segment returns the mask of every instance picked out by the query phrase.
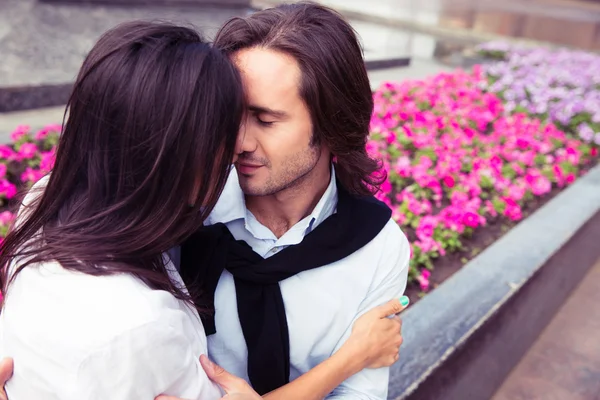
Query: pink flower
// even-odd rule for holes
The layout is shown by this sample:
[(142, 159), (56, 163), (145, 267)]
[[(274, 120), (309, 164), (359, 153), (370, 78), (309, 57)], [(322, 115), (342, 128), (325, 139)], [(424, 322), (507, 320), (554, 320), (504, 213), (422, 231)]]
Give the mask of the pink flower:
[(398, 208), (397, 208), (393, 210), (392, 215), (392, 219), (397, 222), (396, 223), (400, 225), (404, 225), (406, 223), (407, 219), (406, 215), (400, 211), (399, 210)]
[(550, 182), (546, 177), (541, 175), (533, 182), (531, 187), (533, 195), (540, 196), (550, 192), (552, 187)]
[(410, 212), (415, 215), (420, 215), (422, 211), (422, 208), (420, 204), (417, 199), (413, 198), (415, 197), (411, 195), (406, 197), (405, 201), (407, 202), (408, 210)]
[(462, 221), (465, 225), (472, 228), (476, 228), (480, 223), (480, 216), (474, 212), (468, 211), (463, 214)]
[(29, 126), (25, 125), (19, 125), (11, 134), (11, 139), (14, 143), (18, 141), (29, 132), (30, 128)]
[(378, 152), (379, 146), (377, 142), (372, 140), (369, 140), (366, 145), (366, 150), (368, 154), (372, 155), (376, 155)]
[(463, 212), (460, 207), (452, 206), (448, 206), (439, 213), (439, 217), (446, 228), (456, 232), (461, 233), (464, 231), (464, 225), (462, 221)]
[(0, 145), (0, 159), (5, 160), (9, 160), (13, 158), (14, 152), (9, 146), (5, 145)]
[(388, 131), (386, 135), (386, 140), (388, 144), (393, 144), (395, 141), (396, 143), (396, 136), (395, 132), (391, 131)]
[(30, 167), (27, 167), (25, 171), (22, 173), (21, 177), (21, 181), (24, 182), (29, 182), (34, 183), (40, 180), (44, 175), (44, 173), (39, 170), (34, 169)]
[(15, 217), (16, 216), (12, 213), (8, 211), (3, 211), (5, 212), (0, 213), (0, 225), (9, 225), (14, 221)]
[(487, 200), (485, 203), (486, 210), (492, 217), (496, 217), (497, 215), (497, 213), (493, 204), (491, 201)]
[(434, 233), (434, 231), (438, 224), (438, 222), (436, 218), (432, 216), (424, 216), (419, 222), (416, 232), (417, 237), (421, 240), (425, 240), (432, 237)]
[(405, 156), (403, 157), (399, 157), (396, 163), (395, 170), (397, 174), (404, 178), (405, 178), (409, 177), (411, 173), (411, 163), (409, 158)]
[(418, 241), (415, 242), (414, 245), (419, 247), (423, 253), (428, 253), (434, 251), (438, 251), (440, 255), (445, 255), (445, 252), (441, 245), (437, 242), (431, 238), (425, 238), (425, 239)]
[(385, 194), (387, 194), (391, 193), (392, 189), (392, 186), (389, 180), (385, 180), (380, 187), (381, 191)]
[(511, 185), (508, 189), (508, 197), (516, 201), (520, 201), (524, 196), (526, 192), (526, 190), (524, 187), (515, 185)]
[(37, 140), (42, 140), (46, 138), (50, 133), (58, 133), (60, 134), (62, 130), (62, 126), (59, 124), (51, 124), (53, 125), (48, 125), (43, 128), (36, 133), (35, 138)]
[(31, 143), (26, 143), (22, 144), (18, 152), (19, 155), (21, 159), (30, 159), (35, 157), (35, 156), (38, 152), (38, 148), (35, 144)]
[(518, 221), (522, 219), (522, 212), (520, 207), (516, 202), (509, 198), (505, 198), (506, 207), (504, 211), (504, 215), (513, 221)]
[(430, 285), (429, 279), (431, 274), (430, 271), (426, 270), (422, 270), (420, 275), (417, 277), (417, 281), (419, 282), (421, 290), (424, 291), (428, 290), (428, 289)]
[(40, 163), (40, 170), (45, 173), (47, 173), (51, 171), (54, 165), (55, 161), (55, 153), (54, 151), (50, 151), (48, 152), (43, 152), (40, 154), (41, 158)]
[(565, 182), (565, 179), (564, 172), (560, 166), (556, 164), (552, 167), (553, 174), (554, 172), (554, 177), (558, 186), (560, 187), (564, 186)]
[(455, 185), (455, 180), (452, 176), (448, 175), (443, 178), (443, 180), (444, 184), (449, 188), (453, 188)]
[(462, 206), (468, 202), (469, 198), (468, 194), (465, 193), (460, 191), (453, 191), (450, 197), (451, 204), (455, 206)]
[(17, 189), (15, 185), (8, 181), (4, 179), (0, 179), (0, 196), (4, 196), (7, 199), (12, 199), (17, 193)]

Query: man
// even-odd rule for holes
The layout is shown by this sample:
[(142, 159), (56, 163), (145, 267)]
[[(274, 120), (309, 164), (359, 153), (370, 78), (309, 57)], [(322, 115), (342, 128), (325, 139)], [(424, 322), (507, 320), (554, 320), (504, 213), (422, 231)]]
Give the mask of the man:
[[(298, 3), (261, 11), (244, 18), (234, 18), (221, 29), (214, 43), (230, 56), (241, 72), (248, 103), (247, 117), (240, 131), (241, 153), (220, 200), (207, 222), (210, 235), (193, 237), (181, 246), (181, 274), (192, 285), (197, 271), (217, 268), (203, 277), (203, 281), (214, 281), (214, 287), (209, 288), (207, 301), (215, 310), (214, 320), (204, 320), (209, 335), (209, 357), (228, 371), (251, 383), (258, 393), (263, 394), (295, 379), (332, 355), (349, 337), (353, 323), (360, 315), (392, 298), (400, 297), (406, 286), (410, 249), (406, 238), (391, 217), (390, 211), (370, 197), (381, 181), (378, 163), (367, 155), (365, 148), (374, 104), (360, 46), (353, 30), (338, 14), (327, 8), (309, 3)], [(348, 379), (329, 395), (328, 399), (387, 399), (389, 368), (364, 370)], [(229, 236), (248, 245), (232, 251), (228, 244)]]
[[(261, 11), (244, 18), (234, 18), (219, 31), (214, 44), (230, 56), (241, 72), (248, 103), (247, 117), (241, 131), (241, 153), (219, 202), (209, 218), (208, 224), (224, 224), (235, 239), (246, 242), (258, 256), (255, 262), (267, 261), (257, 268), (253, 277), (248, 276), (249, 264), (241, 268), (223, 267), (214, 297), (216, 334), (209, 336), (209, 356), (227, 371), (248, 380), (261, 395), (296, 378), (330, 356), (349, 336), (353, 322), (364, 312), (402, 294), (406, 284), (410, 250), (407, 240), (387, 210), (383, 217), (365, 201), (356, 205), (343, 229), (330, 228), (329, 217), (347, 218), (342, 210), (342, 199), (370, 196), (379, 183), (378, 163), (367, 155), (365, 148), (373, 106), (372, 94), (359, 43), (352, 28), (334, 11), (312, 3), (298, 3)], [(360, 399), (387, 399), (388, 368), (364, 370), (344, 382), (329, 398)], [(207, 252), (206, 248), (194, 256), (193, 248), (207, 242), (205, 237), (196, 243), (186, 258), (186, 244), (182, 252), (182, 269), (198, 270), (199, 257)], [(344, 247), (362, 235), (363, 242), (334, 254), (325, 262), (327, 251)], [(345, 229), (352, 238), (330, 238), (342, 234)], [(284, 269), (299, 259), (297, 269)], [(263, 287), (274, 282), (279, 284), (272, 290)], [(210, 259), (204, 265), (214, 265), (216, 260)], [(264, 304), (254, 299), (268, 297)], [(272, 306), (281, 299), (281, 307)]]

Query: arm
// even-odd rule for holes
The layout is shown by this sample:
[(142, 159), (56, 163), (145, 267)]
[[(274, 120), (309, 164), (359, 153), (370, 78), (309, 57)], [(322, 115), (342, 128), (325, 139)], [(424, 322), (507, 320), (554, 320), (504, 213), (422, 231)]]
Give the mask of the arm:
[[(395, 223), (391, 220), (381, 233), (383, 235), (381, 248), (382, 254), (378, 262), (377, 271), (368, 295), (362, 303), (357, 316), (392, 298), (398, 298), (405, 290), (407, 282), (410, 254), (410, 247), (407, 239)], [(347, 379), (328, 396), (327, 400), (383, 400), (387, 399), (389, 376), (389, 367), (373, 369), (365, 369)], [(346, 341), (350, 334), (349, 329), (340, 340), (338, 348)]]
[(399, 348), (402, 342), (401, 331), (401, 322), (399, 318), (387, 318), (401, 312), (408, 304), (408, 298), (402, 304), (398, 299), (394, 299), (371, 310), (356, 320), (350, 338), (329, 358), (288, 384), (262, 397), (271, 400), (319, 400), (324, 398), (344, 381), (355, 374), (366, 368), (374, 368), (382, 366), (390, 366), (398, 360), (399, 354)]
[[(349, 340), (331, 357), (292, 382), (262, 397), (271, 400), (320, 400), (351, 375), (365, 368), (392, 365), (398, 358), (398, 350), (402, 340), (400, 332), (401, 324), (399, 319), (387, 317), (400, 313), (408, 303), (401, 304), (398, 300), (394, 299), (383, 305), (375, 308), (359, 318), (354, 325)], [(203, 355), (200, 360), (202, 365), (210, 379), (220, 385), (228, 395), (222, 399), (257, 400), (262, 399), (250, 386), (246, 381), (227, 372), (221, 367), (214, 364)], [(155, 400), (182, 400), (169, 396), (161, 396)]]
[(363, 369), (362, 360), (352, 356), (351, 352), (342, 348), (329, 358), (288, 384), (278, 389), (263, 396), (263, 398), (270, 400), (314, 399), (316, 400), (325, 398), (328, 394), (346, 379)]

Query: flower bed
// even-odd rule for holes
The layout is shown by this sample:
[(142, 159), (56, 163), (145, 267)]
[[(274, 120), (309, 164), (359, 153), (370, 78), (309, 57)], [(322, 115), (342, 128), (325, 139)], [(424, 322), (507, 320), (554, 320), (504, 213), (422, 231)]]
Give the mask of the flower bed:
[(578, 136), (584, 141), (600, 147), (600, 55), (586, 52), (563, 49), (552, 50), (540, 47), (525, 47), (502, 42), (491, 42), (480, 46), (478, 50), (481, 55), (498, 61), (485, 66), (484, 70), (488, 78), (484, 85), (487, 90), (495, 93), (505, 101), (505, 107), (507, 111), (525, 112), (544, 121), (552, 121), (561, 129), (570, 134)]
[(372, 135), (367, 147), (370, 153), (383, 159), (388, 178), (378, 196), (393, 209), (393, 217), (407, 234), (412, 245), (412, 256), (409, 275), (411, 282), (418, 283), (421, 292), (430, 289), (433, 272), (444, 266), (449, 267), (435, 281), (442, 280), (508, 229), (555, 191), (572, 183), (597, 158), (598, 150), (590, 144), (563, 131), (552, 123), (543, 121), (517, 109), (508, 109), (500, 96), (484, 90), (487, 85), (486, 73), (479, 67), (475, 67), (472, 73), (458, 72), (438, 75), (427, 80), (384, 84), (375, 94), (375, 111), (371, 126)]
[(6, 145), (0, 145), (0, 244), (14, 220), (14, 214), (19, 192), (27, 189), (50, 171), (53, 165), (55, 148), (61, 129), (60, 125), (49, 125), (33, 134), (28, 126), (23, 125), (16, 128), (11, 135), (12, 144)]

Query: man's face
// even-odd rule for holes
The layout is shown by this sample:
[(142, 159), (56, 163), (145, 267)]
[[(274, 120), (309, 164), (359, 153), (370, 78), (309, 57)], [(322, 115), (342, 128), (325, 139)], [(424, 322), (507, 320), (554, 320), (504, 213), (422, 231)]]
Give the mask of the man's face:
[(240, 131), (241, 153), (235, 165), (238, 173), (241, 188), (246, 195), (255, 196), (271, 195), (293, 186), (300, 181), (314, 169), (321, 155), (321, 147), (313, 144), (313, 130), (309, 112), (299, 93), (301, 72), (295, 59), (281, 52), (260, 48), (243, 49), (233, 55), (233, 60), (241, 73), (249, 106)]

